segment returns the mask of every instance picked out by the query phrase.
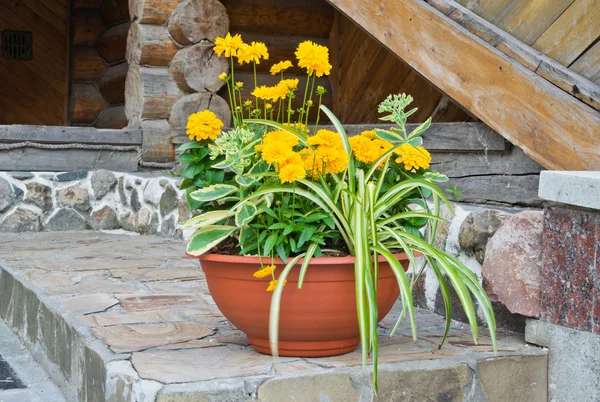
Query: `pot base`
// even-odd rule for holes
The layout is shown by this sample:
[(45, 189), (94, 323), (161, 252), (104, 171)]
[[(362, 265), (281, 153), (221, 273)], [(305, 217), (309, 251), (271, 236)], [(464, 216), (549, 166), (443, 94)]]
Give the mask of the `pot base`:
[[(324, 357), (341, 355), (354, 351), (358, 346), (360, 341), (359, 337), (345, 339), (328, 341), (279, 341), (278, 351), (280, 356), (285, 357)], [(263, 354), (271, 355), (271, 350), (269, 340), (265, 339), (248, 336), (248, 341), (255, 350)]]

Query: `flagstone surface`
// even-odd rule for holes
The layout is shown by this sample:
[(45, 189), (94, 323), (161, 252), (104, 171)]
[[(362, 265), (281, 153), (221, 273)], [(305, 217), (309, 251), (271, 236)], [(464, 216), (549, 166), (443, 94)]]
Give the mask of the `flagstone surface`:
[[(341, 394), (366, 391), (368, 382), (360, 386), (347, 375), (362, 375), (360, 351), (329, 358), (273, 358), (254, 351), (243, 334), (237, 330), (222, 316), (211, 297), (198, 261), (185, 257), (183, 242), (148, 236), (136, 236), (94, 232), (63, 232), (65, 233), (3, 234), (0, 247), (0, 306), (0, 316), (32, 345), (46, 345), (48, 358), (61, 368), (65, 386), (78, 389), (75, 397), (82, 401), (101, 400), (98, 395), (127, 394), (130, 400), (141, 392), (148, 401), (176, 401), (183, 384), (194, 384), (197, 395), (205, 387), (221, 392), (231, 386), (215, 382), (244, 378), (243, 386), (255, 389), (245, 396), (250, 399), (275, 400), (281, 391), (277, 381), (298, 376), (313, 376), (332, 376), (330, 384), (351, 384), (355, 391), (340, 390)], [(449, 367), (476, 366), (478, 362), (493, 359), (491, 341), (484, 328), (478, 344), (474, 343), (467, 325), (454, 323), (444, 346), (439, 349), (445, 322), (444, 318), (425, 310), (417, 309), (418, 339), (413, 341), (408, 324), (402, 325), (396, 335), (388, 336), (401, 309), (399, 305), (380, 323), (380, 365), (384, 373), (416, 364), (443, 370)], [(520, 336), (499, 333), (499, 357), (507, 358), (527, 356), (538, 362), (536, 367), (545, 367), (545, 351), (525, 344)], [(453, 374), (458, 388), (477, 380), (471, 371), (458, 370)], [(393, 384), (395, 376), (389, 373), (381, 376), (384, 384)], [(96, 379), (103, 384), (85, 382), (94, 370)], [(65, 341), (60, 336), (72, 339), (67, 346), (48, 346)], [(530, 395), (541, 392), (530, 384)], [(52, 328), (42, 318), (51, 316)], [(304, 378), (295, 384), (302, 389)]]

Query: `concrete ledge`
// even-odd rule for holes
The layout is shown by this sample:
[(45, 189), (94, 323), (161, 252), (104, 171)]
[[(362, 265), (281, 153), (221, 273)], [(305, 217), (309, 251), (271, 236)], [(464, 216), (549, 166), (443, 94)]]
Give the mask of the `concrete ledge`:
[(539, 191), (538, 196), (545, 200), (582, 207), (596, 209), (600, 209), (600, 172), (580, 171), (542, 171), (540, 176)]

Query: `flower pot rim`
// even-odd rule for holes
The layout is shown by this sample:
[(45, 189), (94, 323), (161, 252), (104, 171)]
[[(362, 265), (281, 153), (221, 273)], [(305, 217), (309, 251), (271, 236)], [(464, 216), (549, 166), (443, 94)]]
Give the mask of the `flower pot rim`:
[[(236, 263), (257, 264), (268, 265), (272, 263), (276, 265), (285, 265), (286, 263), (279, 258), (261, 257), (254, 256), (232, 255), (212, 253), (208, 253), (198, 256), (194, 256), (186, 252), (187, 257), (197, 258), (201, 261), (210, 261)], [(331, 257), (312, 257), (310, 264), (313, 265), (350, 264), (354, 264), (356, 257), (352, 256), (335, 257)], [(409, 256), (404, 252), (392, 254), (399, 260), (407, 260)], [(387, 262), (386, 257), (379, 255), (378, 260), (380, 262)], [(295, 265), (300, 265), (303, 261), (303, 257), (297, 261)], [(422, 254), (418, 252), (414, 252), (414, 256), (418, 258)]]

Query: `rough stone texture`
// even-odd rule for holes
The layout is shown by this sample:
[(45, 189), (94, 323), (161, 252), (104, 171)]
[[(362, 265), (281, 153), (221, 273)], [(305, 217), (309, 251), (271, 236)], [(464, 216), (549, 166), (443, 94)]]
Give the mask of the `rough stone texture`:
[(548, 401), (553, 402), (571, 401), (586, 402), (596, 402), (600, 400), (600, 355), (600, 336), (587, 332), (575, 330), (537, 320), (528, 319), (525, 334), (525, 340), (530, 343), (548, 348)]
[(566, 204), (595, 209), (600, 209), (600, 172), (588, 171), (542, 171), (540, 175), (539, 189), (538, 193), (540, 198), (550, 201)]
[(134, 212), (138, 212), (141, 209), (142, 205), (139, 199), (138, 190), (134, 189), (131, 194), (130, 204)]
[(123, 215), (121, 215), (119, 220), (121, 228), (128, 231), (135, 232), (136, 229), (135, 224), (135, 217), (136, 216), (131, 213), (127, 213)]
[(88, 175), (88, 171), (82, 170), (78, 170), (76, 171), (68, 172), (56, 174), (54, 177), (54, 180), (61, 182), (69, 181), (73, 181), (80, 180), (87, 177)]
[(161, 226), (160, 231), (160, 235), (163, 237), (167, 237), (173, 235), (174, 232), (175, 234), (176, 226), (176, 221), (174, 217), (171, 217), (173, 218), (163, 220)]
[(41, 230), (41, 223), (40, 216), (35, 212), (31, 210), (22, 208), (18, 208), (13, 212), (4, 218), (4, 219), (0, 224), (0, 232), (37, 232)]
[[(548, 383), (547, 374), (548, 362), (546, 356), (540, 356), (524, 358), (521, 356), (508, 357), (492, 360), (482, 360), (477, 363), (478, 367), (479, 379), (486, 397), (487, 402), (521, 401), (536, 402), (544, 402), (548, 401)], [(506, 384), (512, 384), (506, 388)]]
[(73, 208), (81, 212), (88, 212), (91, 208), (91, 206), (89, 198), (89, 194), (87, 190), (77, 185), (75, 185), (70, 187), (58, 190), (57, 193), (57, 199), (60, 206)]
[(184, 192), (179, 196), (178, 207), (178, 224), (187, 220), (191, 217), (191, 213), (189, 205), (187, 202), (187, 198), (185, 192)]
[(117, 180), (115, 176), (112, 172), (105, 170), (98, 170), (93, 173), (91, 179), (91, 184), (94, 196), (96, 200), (102, 199), (106, 195), (114, 188), (117, 183)]
[(159, 206), (160, 201), (164, 190), (160, 183), (160, 180), (156, 179), (150, 179), (147, 183), (143, 191), (143, 197), (146, 201), (148, 203), (154, 206)]
[(543, 213), (539, 211), (525, 211), (508, 217), (500, 228), (488, 242), (485, 260), (483, 264), (483, 284), (491, 299), (502, 302), (511, 312), (530, 317), (540, 317), (542, 240)]
[(544, 210), (541, 295), (541, 319), (551, 323), (600, 334), (600, 212), (589, 211), (558, 207), (549, 207)]
[(12, 206), (16, 198), (14, 193), (13, 188), (5, 179), (0, 178), (0, 212), (4, 212), (11, 206)]
[(13, 178), (19, 180), (26, 180), (30, 179), (34, 177), (34, 174), (30, 172), (20, 171), (16, 171), (14, 172), (8, 172), (9, 175)]
[(465, 250), (472, 251), (479, 263), (483, 265), (488, 241), (502, 224), (507, 215), (501, 211), (493, 210), (487, 210), (482, 212), (472, 213), (465, 219), (461, 226), (458, 239), (460, 244)]
[(60, 209), (53, 215), (45, 225), (44, 229), (51, 231), (85, 230), (88, 227), (84, 218), (80, 215), (74, 210), (70, 209)]
[(164, 190), (161, 196), (159, 203), (160, 212), (163, 217), (167, 216), (170, 213), (176, 209), (178, 205), (178, 194), (171, 186), (167, 186)]
[(31, 182), (26, 184), (27, 193), (24, 199), (25, 202), (32, 204), (38, 207), (44, 211), (48, 211), (52, 209), (53, 205), (52, 193), (52, 189), (48, 186), (35, 182)]
[(126, 180), (125, 176), (123, 176), (119, 178), (118, 183), (118, 189), (119, 197), (121, 205), (127, 206), (129, 205), (126, 191), (126, 187), (125, 180)]
[[(197, 261), (183, 256), (184, 243), (150, 236), (113, 235), (95, 232), (63, 232), (65, 233), (5, 234), (0, 245), (0, 255), (11, 267), (0, 266), (0, 314), (18, 333), (39, 327), (38, 335), (32, 334), (25, 346), (41, 352), (60, 370), (52, 373), (54, 380), (64, 374), (67, 389), (74, 394), (69, 400), (94, 401), (126, 402), (141, 401), (225, 401), (374, 400), (368, 376), (361, 367), (360, 350), (341, 356), (320, 359), (274, 358), (254, 352), (245, 341), (245, 337), (225, 320), (212, 301)], [(419, 339), (413, 343), (409, 325), (402, 325), (395, 336), (387, 337), (402, 308), (399, 303), (380, 324), (380, 400), (412, 400), (483, 401), (471, 391), (477, 387), (476, 363), (493, 357), (490, 339), (481, 331), (479, 346), (473, 344), (467, 327), (453, 322), (445, 347), (440, 350), (438, 346), (444, 330), (444, 318), (422, 309), (416, 310)], [(519, 337), (499, 333), (499, 357), (522, 356), (524, 360), (545, 355), (542, 350), (525, 345)], [(518, 384), (537, 381), (540, 374), (521, 370)], [(503, 372), (499, 386), (508, 390), (516, 379)], [(108, 348), (115, 350), (144, 350), (122, 355), (112, 353)], [(138, 288), (134, 296), (131, 287)]]
[(105, 230), (116, 229), (120, 227), (120, 223), (114, 210), (108, 206), (102, 208), (91, 213), (90, 223), (93, 229), (100, 230)]

